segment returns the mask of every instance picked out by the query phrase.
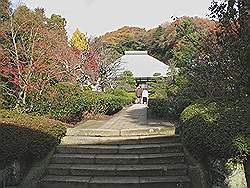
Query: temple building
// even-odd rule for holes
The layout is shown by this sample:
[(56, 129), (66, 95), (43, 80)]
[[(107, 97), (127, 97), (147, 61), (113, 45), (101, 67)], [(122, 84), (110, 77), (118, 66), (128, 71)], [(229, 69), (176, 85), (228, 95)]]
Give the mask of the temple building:
[(121, 58), (121, 70), (122, 72), (126, 71), (130, 71), (132, 72), (134, 77), (135, 77), (138, 84), (145, 84), (150, 81), (154, 81), (155, 74), (156, 75), (166, 77), (170, 72), (169, 66), (149, 55), (148, 55), (147, 51), (125, 51), (125, 56), (124, 54)]

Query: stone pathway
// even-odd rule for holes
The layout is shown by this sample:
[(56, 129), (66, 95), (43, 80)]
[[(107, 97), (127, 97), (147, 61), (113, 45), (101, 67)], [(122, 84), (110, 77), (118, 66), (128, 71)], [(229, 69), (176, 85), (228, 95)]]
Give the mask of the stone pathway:
[(136, 104), (120, 112), (108, 120), (94, 121), (87, 122), (74, 128), (67, 129), (67, 136), (63, 138), (62, 143), (57, 147), (48, 167), (46, 175), (41, 181), (39, 188), (161, 188), (165, 187), (172, 188), (190, 188), (191, 186), (182, 146), (180, 136), (175, 134), (175, 126), (168, 122), (147, 120), (147, 109), (145, 105)]

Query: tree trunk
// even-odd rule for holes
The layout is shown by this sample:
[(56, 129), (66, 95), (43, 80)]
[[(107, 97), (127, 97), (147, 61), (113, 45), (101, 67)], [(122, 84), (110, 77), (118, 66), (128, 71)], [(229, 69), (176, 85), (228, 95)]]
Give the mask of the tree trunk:
[(25, 90), (23, 93), (22, 99), (22, 103), (25, 107), (26, 104), (26, 101), (27, 93)]

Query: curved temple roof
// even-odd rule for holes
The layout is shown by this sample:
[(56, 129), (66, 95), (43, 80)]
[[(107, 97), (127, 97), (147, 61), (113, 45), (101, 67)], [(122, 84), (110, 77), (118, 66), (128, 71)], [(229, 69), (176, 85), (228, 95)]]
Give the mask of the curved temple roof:
[(162, 76), (166, 76), (166, 75), (169, 71), (170, 73), (169, 66), (160, 61), (153, 57), (149, 55), (148, 55), (147, 51), (125, 51), (125, 55), (122, 56), (120, 60), (121, 60), (121, 66), (122, 72), (125, 71), (130, 71), (133, 73), (134, 77), (154, 77), (152, 76), (156, 73), (161, 73)]

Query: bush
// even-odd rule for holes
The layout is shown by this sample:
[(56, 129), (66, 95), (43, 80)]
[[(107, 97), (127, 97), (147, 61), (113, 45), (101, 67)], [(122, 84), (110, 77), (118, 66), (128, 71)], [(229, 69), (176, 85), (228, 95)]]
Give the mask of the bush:
[(120, 89), (110, 89), (112, 90), (108, 90), (107, 93), (117, 96), (122, 97), (129, 97), (128, 92), (124, 91), (126, 90)]
[(238, 101), (232, 101), (218, 100), (214, 101), (209, 100), (205, 101), (200, 101), (187, 107), (181, 114), (181, 120), (183, 123), (183, 136), (184, 142), (188, 149), (196, 156), (200, 158), (204, 158), (210, 156), (221, 158), (231, 158), (242, 159), (247, 153), (247, 147), (248, 109), (247, 107), (248, 101), (244, 100)]
[(191, 102), (192, 101), (188, 98), (183, 96), (177, 96), (179, 97), (161, 98), (149, 99), (149, 108), (153, 114), (160, 118), (169, 119), (174, 119), (174, 120), (178, 119), (181, 113)]
[(136, 97), (135, 92), (128, 92), (122, 89), (112, 89), (114, 90), (109, 90), (107, 93), (117, 96), (121, 98), (121, 103), (122, 101), (123, 105), (127, 105), (133, 103), (136, 99)]
[(66, 125), (58, 121), (42, 117), (38, 117), (32, 116), (25, 114), (19, 114), (13, 111), (4, 110), (0, 110), (0, 159), (2, 167), (6, 165), (10, 162), (16, 159), (20, 161), (30, 161), (36, 159), (40, 159), (44, 157), (50, 150), (60, 143), (61, 138), (65, 135), (66, 131)]
[(97, 101), (101, 99), (104, 102), (98, 106), (103, 106), (103, 113), (107, 115), (111, 115), (116, 113), (117, 112), (122, 109), (126, 102), (122, 100), (125, 98), (121, 97), (117, 97), (119, 96), (105, 94), (101, 97)]
[(218, 111), (217, 104), (216, 102), (212, 102), (208, 100), (209, 101), (195, 101), (197, 102), (187, 107), (182, 113), (180, 118), (182, 122), (186, 123), (191, 120), (199, 116), (200, 117), (206, 122), (213, 122), (217, 120), (218, 118)]
[(188, 82), (184, 75), (180, 74), (178, 74), (175, 79), (175, 81), (172, 81), (170, 77), (165, 78), (161, 77), (155, 77), (155, 84), (154, 82), (150, 83), (151, 87), (152, 87), (151, 89), (152, 95), (149, 97), (154, 98), (169, 98), (178, 96), (182, 95), (181, 93), (187, 88)]
[(133, 102), (133, 98), (132, 98), (125, 93), (126, 94), (123, 93), (122, 95), (115, 93), (116, 94), (115, 96), (112, 92), (108, 93), (96, 92), (92, 92), (87, 96), (85, 97), (85, 101), (89, 101), (89, 103), (87, 106), (86, 111), (92, 114), (99, 114), (112, 115), (120, 110), (125, 106), (130, 104)]
[(41, 116), (47, 115), (52, 118), (61, 120), (67, 122), (68, 122), (73, 118), (77, 118), (78, 114), (80, 114), (80, 106), (78, 106), (83, 104), (80, 100), (80, 96), (77, 94), (81, 91), (80, 90), (77, 86), (67, 83), (59, 83), (51, 86), (47, 86), (44, 90), (42, 94), (35, 92), (28, 96), (28, 105), (27, 103), (28, 109), (31, 105), (31, 110), (29, 111), (37, 115), (43, 115)]
[(6, 108), (14, 108), (16, 103), (16, 99), (12, 96), (5, 94), (4, 87), (1, 86), (5, 84), (2, 82), (1, 81), (1, 75), (0, 78), (0, 86), (1, 84), (0, 91), (0, 107), (1, 109)]
[(83, 119), (84, 114), (89, 113), (93, 115), (102, 114), (111, 115), (117, 112), (122, 109), (122, 107), (132, 103), (133, 99), (127, 93), (122, 90), (113, 90), (109, 93), (89, 91), (83, 91), (79, 88), (71, 84), (63, 83), (59, 83), (52, 86), (47, 87), (43, 95), (37, 95), (36, 93), (32, 96), (29, 97), (33, 107), (31, 111), (39, 115), (47, 115), (50, 117), (60, 120), (64, 122), (77, 122)]

